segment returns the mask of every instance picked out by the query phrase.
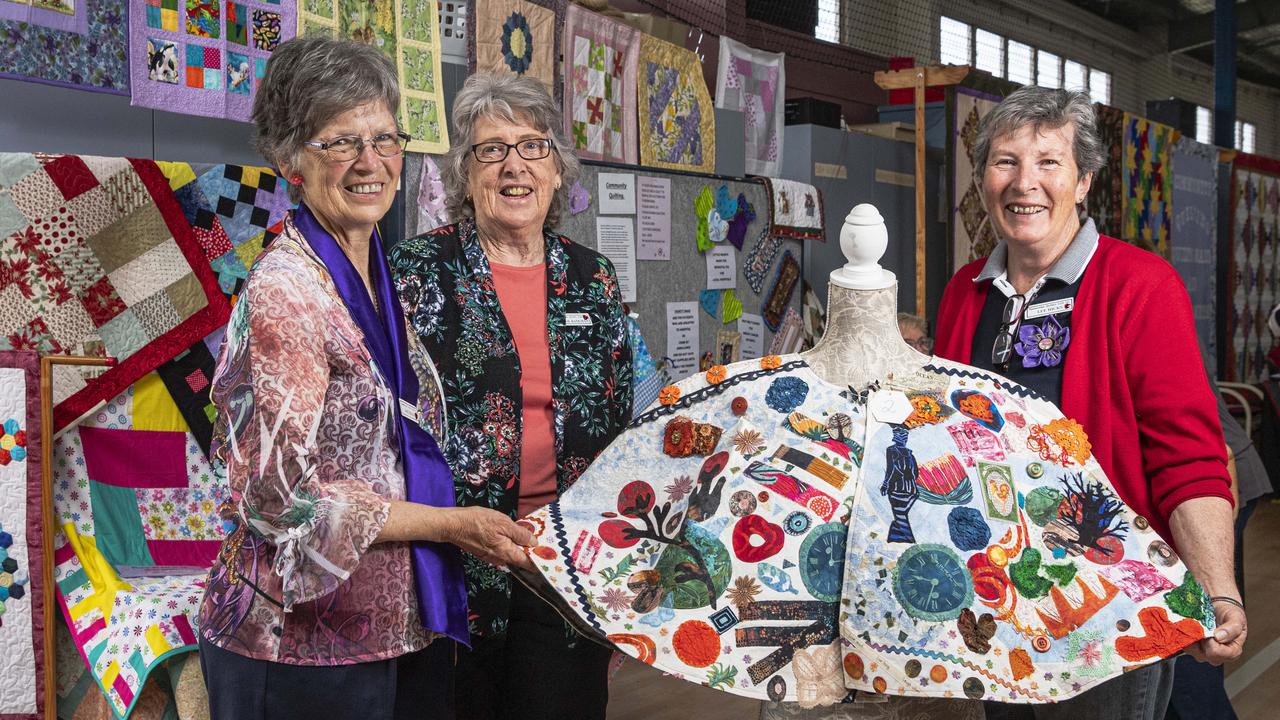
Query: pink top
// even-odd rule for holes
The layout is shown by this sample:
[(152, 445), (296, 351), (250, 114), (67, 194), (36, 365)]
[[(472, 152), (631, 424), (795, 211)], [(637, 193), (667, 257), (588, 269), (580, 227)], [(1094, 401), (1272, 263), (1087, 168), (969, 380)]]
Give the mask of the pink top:
[(547, 331), (547, 285), (545, 264), (526, 267), (502, 265), (490, 262), (500, 306), (511, 330), (519, 359), (523, 417), (520, 462), (518, 515), (522, 516), (556, 499), (557, 469), (553, 426), (552, 383)]

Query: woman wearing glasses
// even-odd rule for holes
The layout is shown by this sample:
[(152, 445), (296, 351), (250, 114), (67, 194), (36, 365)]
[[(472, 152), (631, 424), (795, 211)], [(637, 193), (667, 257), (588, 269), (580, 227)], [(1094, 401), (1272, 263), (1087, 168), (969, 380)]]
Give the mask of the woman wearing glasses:
[(399, 131), (392, 110), (400, 105), (394, 68), (384, 55), (366, 45), (310, 36), (284, 43), (274, 52), (254, 104), (257, 149), (280, 170), (298, 207), (254, 266), (234, 309), (213, 382), (218, 453), (226, 466), (234, 500), (221, 510), (229, 534), (210, 574), (199, 623), (202, 664), (213, 718), (451, 718), (454, 640), (467, 641), (467, 616), (460, 555), (455, 545), (498, 565), (528, 562), (519, 546), (533, 543), (528, 532), (500, 513), (477, 507), (455, 508), (452, 477), (436, 443), (444, 438), (442, 390), (395, 296), (376, 226), (393, 201), (408, 137)]
[[(632, 382), (629, 337), (615, 272), (607, 258), (554, 232), (581, 167), (563, 138), (558, 107), (538, 80), (507, 75), (478, 74), (469, 77), (453, 105), (453, 144), (442, 163), (447, 207), (455, 223), (397, 245), (390, 261), (411, 324), (437, 363), (444, 384), (451, 435), (445, 447), (460, 504), (492, 508), (514, 519), (554, 500), (621, 431), (630, 417)], [(610, 651), (574, 634), (558, 615), (487, 557), (464, 555), (473, 647), (459, 655), (456, 698), (459, 718), (603, 718), (607, 701), (606, 668)], [(556, 541), (547, 529), (541, 542)]]
[[(936, 351), (941, 356), (996, 371), (1048, 397), (1084, 426), (1093, 453), (1126, 503), (1142, 516), (1130, 532), (1157, 533), (1170, 541), (1211, 597), (1218, 626), (1214, 636), (1188, 648), (1193, 655), (1218, 665), (1239, 655), (1245, 636), (1245, 616), (1232, 571), (1233, 546), (1232, 503), (1221, 427), (1197, 344), (1189, 298), (1175, 270), (1157, 255), (1099, 234), (1090, 218), (1081, 223), (1077, 210), (1104, 158), (1090, 99), (1083, 93), (1026, 86), (1010, 95), (980, 123), (974, 153), (984, 204), (1000, 242), (990, 257), (964, 266), (948, 284), (938, 314)], [(1131, 672), (1065, 703), (1042, 706), (987, 705), (988, 718), (1028, 717), (1116, 719), (1163, 718), (1170, 695), (1173, 665), (1172, 659)]]

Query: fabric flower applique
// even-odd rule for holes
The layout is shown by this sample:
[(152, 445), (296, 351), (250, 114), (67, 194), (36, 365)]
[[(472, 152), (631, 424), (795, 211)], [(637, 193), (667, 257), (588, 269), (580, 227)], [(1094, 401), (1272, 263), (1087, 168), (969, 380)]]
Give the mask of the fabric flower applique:
[(1062, 363), (1064, 353), (1070, 343), (1070, 329), (1062, 326), (1053, 316), (1048, 316), (1041, 325), (1025, 324), (1019, 328), (1019, 340), (1014, 349), (1022, 356), (1024, 368), (1045, 367), (1056, 367)]
[(532, 63), (533, 47), (533, 39), (527, 19), (520, 13), (514, 11), (503, 24), (502, 45), (502, 51), (504, 59), (509, 68), (518, 74), (522, 74), (527, 71)]

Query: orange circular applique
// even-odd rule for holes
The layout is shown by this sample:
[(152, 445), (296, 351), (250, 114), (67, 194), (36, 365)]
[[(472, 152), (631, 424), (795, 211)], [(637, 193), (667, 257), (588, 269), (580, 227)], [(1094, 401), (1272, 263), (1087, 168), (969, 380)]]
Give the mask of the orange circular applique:
[(715, 365), (706, 371), (705, 377), (708, 383), (713, 385), (717, 385), (723, 382), (727, 375), (727, 368), (723, 365)]
[(677, 385), (669, 385), (660, 389), (659, 396), (659, 401), (661, 405), (668, 406), (677, 402), (682, 394)]
[(855, 653), (849, 653), (844, 656), (843, 662), (844, 670), (849, 677), (854, 680), (861, 680), (864, 674), (864, 663), (860, 656)]
[(765, 370), (772, 370), (781, 366), (781, 357), (777, 355), (769, 355), (761, 358), (760, 363), (761, 368)]
[(886, 680), (882, 677), (877, 676), (873, 681), (873, 688), (875, 693), (880, 694), (884, 694), (887, 688)]
[(540, 545), (533, 548), (532, 553), (536, 555), (540, 558), (549, 561), (556, 559), (557, 555), (556, 551), (549, 547)]
[(716, 661), (720, 653), (719, 636), (711, 625), (701, 620), (689, 620), (682, 623), (675, 632), (672, 639), (672, 645), (679, 659), (688, 666), (700, 668), (709, 666)]
[(935, 683), (941, 683), (945, 681), (947, 677), (947, 672), (944, 666), (940, 665), (933, 665), (930, 671), (930, 679)]

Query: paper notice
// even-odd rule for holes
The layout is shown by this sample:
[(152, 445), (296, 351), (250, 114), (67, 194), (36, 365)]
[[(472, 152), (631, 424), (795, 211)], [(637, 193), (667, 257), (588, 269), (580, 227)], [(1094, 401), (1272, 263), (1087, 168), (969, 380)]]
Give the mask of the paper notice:
[(741, 344), (740, 351), (742, 359), (750, 359), (762, 357), (764, 353), (764, 327), (763, 318), (757, 314), (743, 313), (738, 320), (738, 330), (741, 334)]
[(636, 302), (636, 264), (633, 220), (629, 217), (612, 217), (598, 216), (596, 220), (597, 228), (597, 250), (613, 263), (618, 279), (623, 302)]
[(705, 254), (707, 269), (707, 289), (731, 289), (736, 288), (737, 267), (736, 252), (733, 246), (721, 244), (714, 247)]
[(671, 179), (645, 176), (641, 176), (637, 179), (638, 209), (638, 231), (637, 260), (670, 260), (671, 209)]
[(636, 175), (628, 173), (599, 173), (598, 178), (599, 214), (617, 214), (634, 215), (636, 211)]
[(697, 302), (670, 302), (666, 304), (667, 320), (667, 338), (666, 355), (670, 360), (669, 375), (674, 379), (681, 379), (693, 374), (698, 368), (699, 344), (699, 327), (698, 306)]

